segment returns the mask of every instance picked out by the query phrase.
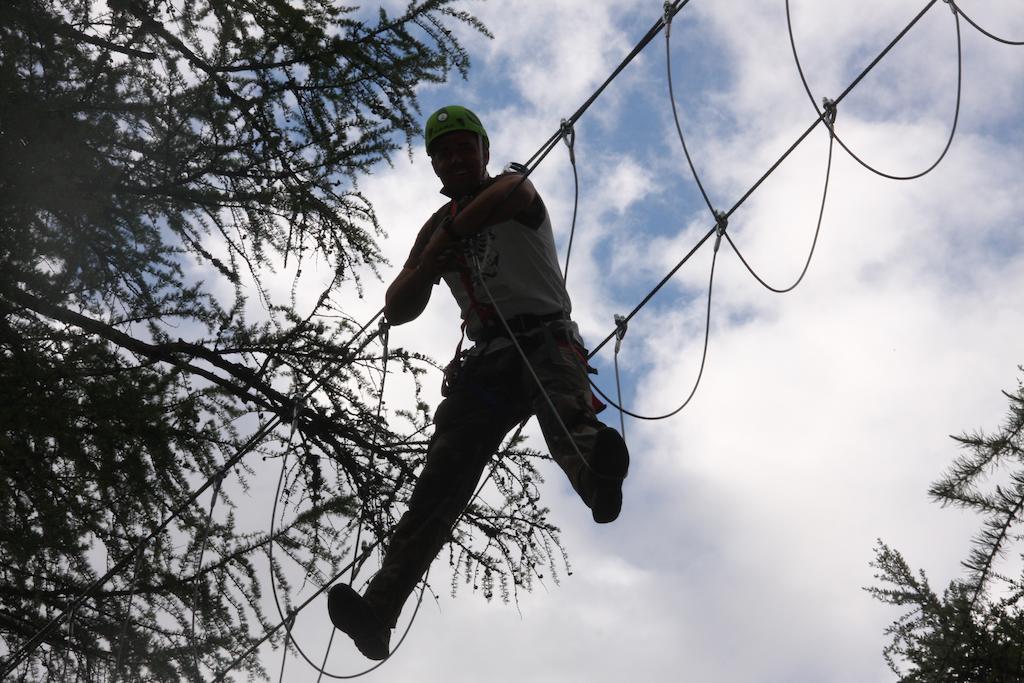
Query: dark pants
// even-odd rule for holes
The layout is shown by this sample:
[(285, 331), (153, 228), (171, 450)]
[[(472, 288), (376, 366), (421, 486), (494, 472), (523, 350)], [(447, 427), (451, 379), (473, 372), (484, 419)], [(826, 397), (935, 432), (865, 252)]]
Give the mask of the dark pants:
[[(558, 340), (549, 327), (519, 339), (544, 389), (542, 393), (514, 346), (468, 358), (448, 397), (438, 407), (434, 417), (435, 430), (427, 450), (425, 463), (409, 501), (408, 509), (395, 527), (379, 571), (372, 579), (364, 595), (384, 624), (394, 627), (403, 605), (448, 539), (453, 526), (472, 498), (484, 470), (509, 430), (535, 413), (549, 450), (583, 500), (589, 505), (593, 494), (593, 472), (580, 457), (589, 460), (598, 430), (605, 428), (594, 415), (585, 364), (570, 341)], [(571, 441), (543, 395), (547, 394), (572, 437)]]

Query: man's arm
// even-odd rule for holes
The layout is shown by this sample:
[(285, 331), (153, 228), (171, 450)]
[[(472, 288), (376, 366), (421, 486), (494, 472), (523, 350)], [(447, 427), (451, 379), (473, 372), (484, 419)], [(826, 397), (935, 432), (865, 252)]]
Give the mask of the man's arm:
[(443, 272), (451, 267), (451, 249), (459, 239), (473, 235), (491, 225), (511, 219), (529, 206), (536, 198), (536, 190), (530, 181), (519, 174), (508, 174), (499, 177), (471, 200), (453, 218), (435, 214), (422, 227), (405, 266), (389, 287), (385, 296), (385, 316), (390, 324), (399, 325), (417, 318), (424, 310), (429, 300), (433, 286)]
[(447, 253), (454, 243), (460, 239), (474, 235), (491, 225), (512, 219), (531, 205), (537, 196), (536, 190), (530, 180), (517, 173), (511, 173), (500, 176), (474, 197), (441, 229), (436, 230), (423, 251), (422, 262), (435, 264), (442, 269), (436, 272), (442, 272), (447, 264)]
[(435, 214), (421, 228), (404, 267), (386, 291), (384, 309), (385, 317), (391, 325), (399, 325), (417, 318), (424, 310), (429, 300), (433, 286), (439, 274), (433, 267), (433, 262), (427, 264), (423, 258), (423, 252), (439, 221), (439, 217)]

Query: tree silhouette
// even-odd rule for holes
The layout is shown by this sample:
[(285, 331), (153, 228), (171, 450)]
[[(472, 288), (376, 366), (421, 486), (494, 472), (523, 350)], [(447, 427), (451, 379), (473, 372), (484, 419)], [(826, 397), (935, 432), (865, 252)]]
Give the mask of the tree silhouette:
[(953, 681), (980, 683), (1010, 683), (1024, 681), (1024, 571), (1018, 576), (1005, 576), (996, 571), (1000, 559), (1012, 550), (1017, 553), (1023, 537), (1018, 529), (1024, 508), (1024, 386), (1019, 383), (1016, 393), (1004, 393), (1009, 401), (1009, 414), (1000, 429), (990, 434), (976, 432), (955, 437), (965, 451), (929, 490), (931, 497), (942, 504), (973, 510), (984, 516), (983, 528), (974, 539), (974, 547), (964, 563), (966, 577), (953, 581), (940, 597), (930, 585), (924, 570), (914, 572), (900, 553), (880, 541), (874, 566), (881, 585), (867, 588), (877, 599), (890, 604), (912, 608), (885, 631), (893, 638), (884, 653), (890, 668), (908, 683), (947, 683)]
[[(345, 299), (363, 295), (358, 272), (377, 272), (381, 227), (356, 181), (419, 135), (416, 85), (467, 73), (470, 59), (456, 38), (458, 28), (487, 33), (481, 23), (448, 0), (412, 0), (398, 17), (321, 0), (238, 2), (212, 0), (10, 0), (0, 3), (0, 498), (0, 634), (7, 649), (0, 668), (19, 680), (204, 680), (246, 653), (282, 616), (267, 608), (268, 557), (282, 614), (293, 608), (294, 582), (323, 586), (386, 537), (415, 480), (430, 425), (428, 405), (382, 418), (379, 408), (384, 330), (364, 332), (345, 312)], [(506, 600), (547, 568), (565, 566), (556, 531), (537, 504), (534, 453), (516, 446), (499, 454), (493, 475), (499, 502), (476, 501), (455, 529), (450, 556), (458, 574), (490, 596), (497, 585)], [(282, 498), (273, 530), (239, 519), (236, 505), (260, 459), (280, 464)], [(395, 348), (389, 365), (418, 379), (430, 364), (417, 355)], [(265, 674), (253, 656), (241, 664), (246, 675)], [(300, 311), (299, 300), (315, 288), (315, 304)], [(327, 279), (302, 274), (327, 267)], [(207, 481), (207, 496), (193, 495)]]

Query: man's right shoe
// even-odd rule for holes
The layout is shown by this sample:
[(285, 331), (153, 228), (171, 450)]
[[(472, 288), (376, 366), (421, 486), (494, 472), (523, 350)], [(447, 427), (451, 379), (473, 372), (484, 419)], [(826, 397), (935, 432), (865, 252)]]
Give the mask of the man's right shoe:
[(618, 518), (622, 504), (622, 484), (628, 470), (629, 460), (628, 450), (625, 442), (619, 433), (610, 427), (605, 427), (597, 433), (590, 463), (593, 476), (593, 490), (590, 505), (594, 521), (598, 523), (609, 523)]
[(330, 589), (328, 597), (328, 609), (331, 620), (335, 627), (350, 637), (363, 655), (369, 659), (378, 661), (386, 659), (390, 655), (389, 644), (392, 629), (382, 623), (369, 603), (350, 586), (345, 584), (337, 584)]

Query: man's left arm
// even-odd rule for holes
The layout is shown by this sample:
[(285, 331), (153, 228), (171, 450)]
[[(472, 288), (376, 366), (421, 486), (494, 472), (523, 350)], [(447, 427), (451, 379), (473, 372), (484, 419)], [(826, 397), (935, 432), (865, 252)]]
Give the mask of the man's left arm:
[(512, 219), (530, 206), (537, 197), (537, 191), (529, 179), (518, 173), (509, 173), (498, 177), (457, 212), (454, 217), (450, 218), (444, 228), (436, 231), (423, 252), (424, 260), (435, 258), (452, 245), (456, 240), (474, 235), (489, 226)]

